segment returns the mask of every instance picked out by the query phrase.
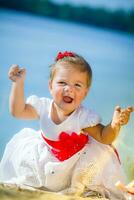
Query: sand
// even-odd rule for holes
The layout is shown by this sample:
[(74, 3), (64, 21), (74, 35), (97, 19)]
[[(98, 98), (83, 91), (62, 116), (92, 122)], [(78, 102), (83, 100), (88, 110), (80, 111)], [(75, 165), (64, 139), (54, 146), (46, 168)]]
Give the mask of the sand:
[(59, 194), (54, 192), (50, 192), (38, 190), (34, 190), (34, 191), (27, 189), (21, 188), (17, 186), (13, 185), (8, 185), (0, 184), (0, 200), (33, 200), (106, 200), (106, 198), (98, 198), (97, 196), (89, 197), (85, 197), (66, 195)]

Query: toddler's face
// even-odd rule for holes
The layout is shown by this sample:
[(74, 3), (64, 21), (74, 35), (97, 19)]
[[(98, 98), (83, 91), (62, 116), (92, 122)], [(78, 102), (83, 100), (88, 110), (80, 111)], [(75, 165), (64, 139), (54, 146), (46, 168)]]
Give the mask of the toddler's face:
[(54, 79), (49, 82), (49, 86), (50, 92), (57, 107), (58, 108), (63, 111), (65, 115), (68, 115), (72, 113), (81, 103), (87, 94), (88, 90), (87, 84), (87, 80), (88, 76), (86, 72), (80, 72), (80, 71), (75, 69), (74, 67), (70, 65), (66, 66), (62, 65), (63, 66), (59, 65), (56, 70), (53, 78)]

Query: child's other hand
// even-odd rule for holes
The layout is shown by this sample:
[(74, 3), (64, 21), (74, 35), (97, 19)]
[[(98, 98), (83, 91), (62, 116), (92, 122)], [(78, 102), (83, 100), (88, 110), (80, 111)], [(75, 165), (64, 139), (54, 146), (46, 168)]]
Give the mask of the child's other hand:
[(134, 181), (131, 182), (127, 185), (126, 185), (120, 181), (118, 181), (115, 185), (117, 188), (125, 192), (127, 192), (133, 195), (134, 195)]
[(130, 116), (130, 115), (132, 111), (133, 113), (134, 109), (133, 107), (129, 107), (125, 109), (121, 109), (120, 105), (119, 107), (118, 105), (115, 109), (113, 116), (112, 123), (111, 121), (111, 126), (114, 128), (119, 127), (128, 123)]
[(22, 68), (20, 68), (17, 64), (13, 64), (10, 68), (8, 74), (9, 80), (10, 78), (13, 82), (17, 82), (21, 80), (24, 80), (25, 78), (26, 73), (26, 69)]

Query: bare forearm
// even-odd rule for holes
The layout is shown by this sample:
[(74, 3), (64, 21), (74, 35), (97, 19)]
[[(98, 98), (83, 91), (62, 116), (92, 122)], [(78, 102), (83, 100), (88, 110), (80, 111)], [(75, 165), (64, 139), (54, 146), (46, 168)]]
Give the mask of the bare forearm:
[(12, 115), (16, 117), (19, 116), (20, 113), (24, 110), (25, 106), (24, 90), (24, 83), (22, 80), (21, 82), (17, 83), (19, 82), (13, 82), (10, 95), (9, 102), (9, 107), (10, 111), (12, 114)]
[(120, 126), (115, 126), (111, 123), (109, 124), (102, 129), (101, 134), (102, 142), (106, 144), (110, 144), (116, 139), (118, 135), (120, 130)]
[(97, 124), (96, 126), (84, 128), (83, 131), (87, 132), (88, 134), (98, 141), (104, 144), (111, 144), (117, 137), (120, 131), (120, 128), (124, 125), (128, 123), (129, 119), (130, 113), (134, 111), (134, 109), (133, 107), (129, 107), (125, 109), (121, 109), (120, 107), (116, 107), (114, 113), (111, 123), (105, 126), (102, 124)]
[(115, 140), (118, 135), (120, 130), (120, 126), (116, 125), (112, 123), (109, 124), (105, 126), (103, 124), (99, 124), (93, 127), (88, 127), (82, 130), (84, 131), (88, 133), (89, 133), (90, 137), (91, 136), (98, 141), (104, 144), (110, 144)]

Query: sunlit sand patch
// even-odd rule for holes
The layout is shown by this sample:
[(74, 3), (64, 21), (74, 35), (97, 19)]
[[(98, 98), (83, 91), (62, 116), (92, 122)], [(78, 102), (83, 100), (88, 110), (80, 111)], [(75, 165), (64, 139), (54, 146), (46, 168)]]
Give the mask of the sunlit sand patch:
[(106, 200), (108, 199), (99, 197), (101, 198), (95, 196), (89, 197), (84, 197), (69, 195), (69, 196), (56, 193), (57, 192), (50, 192), (39, 190), (32, 190), (29, 188), (25, 189), (16, 185), (8, 185), (0, 184), (0, 199), (3, 200), (25, 200), (29, 199), (36, 200), (55, 200)]

